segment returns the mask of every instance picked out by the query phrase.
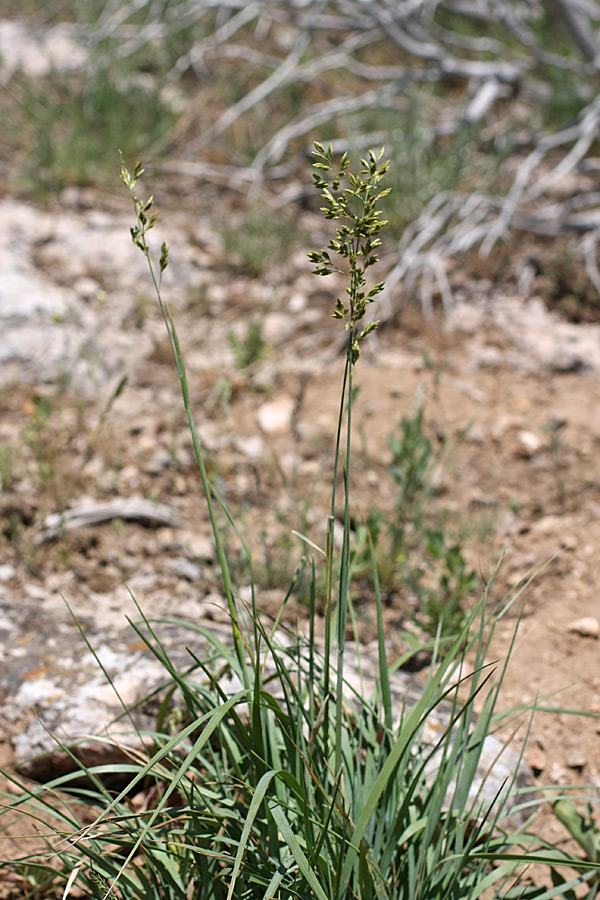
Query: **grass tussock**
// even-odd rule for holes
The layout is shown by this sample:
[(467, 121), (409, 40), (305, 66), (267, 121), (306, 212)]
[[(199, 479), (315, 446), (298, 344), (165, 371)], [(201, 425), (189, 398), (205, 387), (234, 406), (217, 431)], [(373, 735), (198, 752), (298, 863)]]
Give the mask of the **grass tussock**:
[[(306, 542), (307, 556), (300, 562), (279, 615), (272, 621), (260, 616), (255, 579), (244, 603), (231, 574), (221, 523), (237, 530), (209, 479), (201, 442), (192, 416), (186, 370), (175, 323), (161, 293), (161, 277), (170, 259), (164, 243), (155, 267), (147, 237), (156, 219), (151, 200), (140, 200), (134, 190), (143, 170), (138, 163), (132, 175), (123, 166), (122, 177), (132, 196), (137, 216), (131, 238), (146, 256), (173, 354), (211, 523), (229, 616), (230, 639), (225, 642), (197, 622), (177, 623), (185, 629), (204, 633), (209, 649), (202, 659), (191, 653), (187, 670), (176, 669), (159, 637), (166, 621), (150, 621), (142, 612), (133, 629), (164, 667), (165, 682), (154, 730), (140, 733), (133, 710), (124, 709), (123, 761), (120, 765), (76, 766), (76, 771), (37, 788), (16, 787), (0, 813), (20, 811), (32, 830), (40, 819), (53, 824), (46, 848), (4, 865), (22, 881), (24, 895), (110, 898), (229, 900), (236, 898), (314, 898), (318, 900), (375, 900), (500, 897), (574, 897), (576, 888), (596, 891), (597, 864), (551, 847), (504, 816), (532, 803), (515, 790), (516, 771), (490, 792), (494, 762), (481, 769), (490, 737), (504, 720), (497, 707), (503, 672), (486, 663), (495, 628), (520, 598), (519, 586), (493, 610), (486, 594), (465, 618), (455, 638), (443, 641), (441, 624), (434, 638), (429, 676), (418, 698), (399, 695), (394, 673), (401, 661), (391, 664), (387, 658), (376, 550), (367, 530), (378, 632), (375, 678), (362, 678), (360, 660), (345, 638), (353, 614), (351, 505), (353, 383), (362, 345), (378, 324), (367, 315), (383, 284), (369, 279), (380, 241), (387, 163), (372, 151), (354, 174), (347, 154), (336, 164), (331, 148), (315, 145), (315, 181), (326, 217), (337, 225), (328, 247), (309, 254), (318, 276), (343, 271), (349, 289), (333, 308), (347, 339), (332, 475), (331, 509), (323, 549)], [(301, 570), (307, 573), (310, 586), (306, 633), (290, 632), (280, 622)], [(545, 892), (522, 877), (527, 864), (546, 866), (551, 885)], [(317, 603), (325, 608), (325, 634), (317, 636)], [(334, 540), (336, 510), (343, 507), (341, 543)], [(117, 794), (106, 786), (107, 775), (120, 777), (124, 786)], [(251, 570), (252, 556), (238, 533)], [(342, 502), (335, 494), (340, 472)], [(431, 717), (439, 724), (432, 739)], [(562, 866), (575, 873), (564, 880)]]

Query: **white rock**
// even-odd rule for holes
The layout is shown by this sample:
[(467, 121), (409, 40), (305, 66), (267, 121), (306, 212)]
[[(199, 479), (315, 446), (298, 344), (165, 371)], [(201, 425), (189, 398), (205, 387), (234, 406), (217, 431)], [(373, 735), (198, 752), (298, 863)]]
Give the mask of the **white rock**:
[(557, 515), (547, 515), (532, 524), (531, 531), (536, 534), (547, 534), (551, 535), (557, 533), (563, 533), (565, 526), (565, 518)]
[(16, 574), (16, 570), (11, 564), (5, 564), (0, 566), (0, 581), (8, 581), (13, 578)]
[(213, 539), (211, 536), (197, 533), (191, 530), (186, 530), (179, 533), (177, 540), (177, 544), (185, 549), (185, 553), (199, 560), (209, 561), (213, 559), (215, 555)]
[(230, 624), (230, 617), (225, 598), (213, 593), (208, 595), (198, 602), (196, 611), (200, 621), (207, 620), (223, 624)]
[(537, 435), (530, 431), (520, 431), (518, 437), (518, 446), (517, 451), (518, 455), (527, 458), (534, 456), (540, 449), (542, 445), (542, 441)]
[(236, 437), (234, 444), (237, 450), (245, 456), (251, 459), (260, 459), (264, 457), (265, 451), (265, 445), (263, 440), (259, 434), (247, 437)]
[(123, 468), (119, 474), (119, 480), (122, 485), (126, 485), (132, 488), (137, 488), (140, 483), (140, 474), (136, 465), (128, 465), (123, 467)]
[(592, 637), (596, 639), (600, 636), (600, 623), (597, 618), (589, 617), (583, 617), (573, 621), (567, 625), (567, 631), (576, 633), (583, 637)]
[(163, 568), (180, 578), (184, 579), (191, 582), (198, 580), (202, 574), (202, 568), (195, 563), (184, 557), (176, 557), (165, 560), (163, 564)]
[(280, 459), (281, 465), (283, 470), (288, 473), (294, 473), (298, 470), (302, 462), (300, 455), (292, 451), (282, 455)]
[(281, 433), (289, 430), (291, 426), (292, 415), (294, 408), (294, 400), (288, 396), (284, 395), (274, 400), (267, 402), (259, 408), (257, 417), (260, 428), (267, 433)]
[(549, 777), (549, 782), (552, 784), (559, 784), (567, 782), (569, 779), (569, 775), (564, 767), (557, 763), (553, 763), (550, 770)]
[(584, 754), (581, 751), (575, 750), (569, 753), (566, 759), (566, 764), (568, 768), (576, 770), (583, 770), (587, 764), (587, 760)]
[(38, 35), (23, 22), (3, 20), (0, 23), (0, 70), (1, 74), (0, 83), (6, 84), (12, 73), (20, 69), (28, 76), (34, 78), (44, 77), (52, 71), (68, 72), (83, 67), (87, 61), (87, 54), (82, 47), (75, 39), (75, 27), (65, 23), (53, 27)]
[(144, 472), (147, 474), (154, 475), (159, 474), (163, 471), (173, 466), (173, 456), (166, 448), (161, 448), (156, 450), (151, 458), (144, 466)]
[(293, 316), (288, 313), (280, 312), (272, 312), (267, 315), (264, 320), (262, 326), (263, 337), (266, 342), (270, 344), (278, 344), (287, 339), (293, 337), (294, 333), (297, 329), (297, 323)]
[(101, 285), (93, 278), (86, 276), (81, 276), (74, 282), (73, 289), (77, 295), (85, 300), (94, 299), (101, 290)]

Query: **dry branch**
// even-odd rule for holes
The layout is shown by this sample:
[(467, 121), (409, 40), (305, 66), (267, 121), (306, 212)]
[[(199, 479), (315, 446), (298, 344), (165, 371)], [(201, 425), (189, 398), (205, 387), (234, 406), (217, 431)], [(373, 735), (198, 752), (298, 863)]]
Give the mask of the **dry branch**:
[(168, 507), (140, 498), (128, 498), (100, 504), (89, 503), (46, 516), (43, 529), (37, 537), (34, 543), (39, 544), (53, 539), (59, 536), (62, 532), (118, 519), (133, 520), (147, 526), (157, 527), (161, 526), (176, 527), (182, 526)]

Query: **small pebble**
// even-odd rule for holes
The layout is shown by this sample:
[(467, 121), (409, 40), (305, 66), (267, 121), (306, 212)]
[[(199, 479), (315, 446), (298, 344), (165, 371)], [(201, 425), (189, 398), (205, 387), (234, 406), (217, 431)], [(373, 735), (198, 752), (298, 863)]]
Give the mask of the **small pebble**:
[(0, 566), (0, 581), (8, 581), (12, 579), (16, 574), (16, 570), (11, 564), (5, 564)]
[(570, 769), (582, 772), (587, 764), (586, 758), (582, 752), (578, 750), (576, 750), (569, 753), (566, 759), (566, 764)]
[(152, 457), (144, 466), (144, 471), (146, 474), (155, 475), (159, 474), (173, 465), (173, 456), (165, 449), (159, 449), (154, 453)]
[(567, 631), (575, 633), (583, 637), (591, 637), (597, 640), (600, 635), (600, 623), (597, 618), (589, 617), (583, 617), (573, 621), (567, 625)]
[(291, 338), (297, 326), (295, 319), (287, 313), (281, 312), (272, 312), (265, 317), (262, 330), (264, 340), (269, 344), (279, 344), (285, 340)]
[(235, 446), (237, 450), (245, 456), (251, 459), (260, 459), (264, 457), (265, 453), (265, 445), (263, 440), (259, 434), (247, 437), (237, 437), (235, 440)]
[(260, 428), (267, 433), (285, 432), (289, 430), (291, 426), (292, 415), (294, 407), (294, 401), (291, 397), (283, 396), (275, 400), (265, 403), (258, 409), (258, 420)]
[(213, 538), (210, 535), (198, 534), (191, 530), (184, 530), (178, 535), (176, 543), (177, 549), (184, 548), (186, 554), (204, 561), (209, 561), (213, 560), (215, 553)]
[(547, 757), (545, 751), (538, 745), (533, 745), (528, 751), (526, 758), (526, 762), (530, 767), (535, 775), (539, 775), (546, 769), (547, 763)]
[(542, 445), (542, 442), (540, 438), (532, 432), (528, 431), (520, 431), (518, 437), (518, 444), (516, 452), (519, 457), (526, 458), (530, 458), (536, 454), (540, 449)]
[(549, 782), (553, 784), (558, 784), (565, 783), (568, 779), (567, 771), (564, 767), (557, 763), (553, 763), (551, 767), (549, 775)]
[(178, 577), (190, 581), (194, 581), (199, 579), (202, 573), (201, 567), (184, 557), (176, 557), (165, 560), (164, 564), (164, 568)]
[(95, 280), (86, 276), (80, 276), (75, 282), (73, 286), (74, 290), (82, 299), (87, 300), (93, 299), (97, 295), (101, 288), (100, 284)]

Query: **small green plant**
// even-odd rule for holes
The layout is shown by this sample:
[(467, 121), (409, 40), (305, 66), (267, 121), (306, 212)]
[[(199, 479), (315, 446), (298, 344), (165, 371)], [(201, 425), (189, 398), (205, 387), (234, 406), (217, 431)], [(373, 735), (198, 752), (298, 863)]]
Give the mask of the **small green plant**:
[(247, 324), (244, 337), (240, 338), (232, 331), (229, 332), (228, 337), (229, 342), (234, 358), (235, 369), (242, 370), (261, 360), (265, 356), (268, 351), (268, 345), (264, 339), (262, 323), (260, 320), (253, 320)]
[[(35, 394), (26, 404), (29, 420), (22, 433), (22, 439), (34, 461), (39, 488), (51, 504), (53, 511), (62, 511), (67, 507), (74, 494), (81, 486), (84, 468), (98, 449), (113, 405), (124, 389), (128, 380), (126, 376), (121, 378), (101, 409), (94, 426), (90, 427), (89, 400), (69, 390), (68, 384), (60, 386), (55, 392)], [(78, 466), (66, 465), (65, 452), (81, 441), (82, 436), (86, 436), (85, 447)]]
[(460, 631), (466, 614), (465, 603), (466, 599), (473, 596), (479, 582), (476, 572), (468, 569), (459, 544), (448, 544), (444, 532), (427, 530), (425, 534), (425, 547), (431, 558), (441, 564), (441, 571), (437, 570), (438, 578), (435, 582), (433, 588), (428, 589), (426, 594), (425, 609), (429, 629), (434, 635), (441, 621), (446, 632), (455, 633)]
[(32, 399), (30, 421), (23, 434), (24, 440), (34, 458), (41, 488), (49, 494), (56, 509), (60, 511), (66, 507), (70, 493), (71, 479), (64, 470), (62, 455), (63, 445), (53, 425), (53, 419), (56, 415), (56, 398), (44, 395), (37, 395)]
[(135, 304), (132, 316), (134, 324), (137, 329), (143, 329), (145, 323), (147, 318), (149, 305), (150, 305), (150, 297), (144, 292), (139, 292), (135, 298)]
[(15, 474), (15, 453), (13, 448), (9, 446), (0, 447), (0, 491), (9, 492), (13, 485)]
[(399, 238), (435, 197), (447, 191), (466, 190), (470, 186), (479, 191), (497, 190), (502, 156), (496, 147), (492, 153), (481, 139), (480, 128), (463, 124), (459, 132), (442, 137), (436, 124), (439, 100), (435, 86), (421, 86), (417, 89), (408, 88), (404, 96), (405, 108), (392, 110), (379, 106), (360, 116), (357, 121), (348, 123), (348, 131), (358, 137), (370, 129), (383, 131), (389, 135), (389, 156), (392, 164), (388, 181), (393, 189), (383, 205), (391, 236)]
[[(496, 625), (520, 596), (521, 587), (488, 615), (485, 596), (445, 654), (434, 641), (432, 667), (421, 696), (410, 705), (392, 692), (376, 565), (373, 574), (378, 637), (378, 674), (372, 686), (350, 687), (345, 626), (351, 614), (351, 421), (354, 372), (363, 342), (377, 324), (364, 321), (366, 310), (383, 285), (366, 286), (366, 272), (375, 262), (382, 223), (379, 208), (387, 165), (371, 152), (357, 175), (350, 172), (347, 155), (334, 167), (332, 149), (315, 144), (316, 182), (326, 217), (340, 223), (328, 248), (310, 254), (319, 275), (344, 270), (349, 283), (346, 298), (336, 300), (333, 315), (345, 324), (347, 343), (333, 470), (331, 507), (325, 550), (318, 552), (326, 571), (324, 647), (316, 642), (316, 560), (302, 559), (287, 591), (289, 596), (301, 571), (308, 570), (311, 588), (307, 636), (282, 631), (279, 615), (274, 622), (260, 615), (250, 551), (242, 541), (251, 579), (250, 597), (244, 605), (233, 582), (218, 517), (220, 508), (233, 523), (207, 474), (202, 445), (192, 416), (186, 370), (174, 321), (161, 293), (161, 277), (170, 257), (164, 243), (155, 269), (146, 237), (155, 221), (151, 200), (140, 200), (134, 190), (143, 168), (121, 174), (133, 198), (137, 218), (131, 237), (147, 259), (174, 356), (214, 537), (231, 630), (229, 643), (195, 622), (141, 618), (132, 627), (164, 666), (166, 683), (153, 733), (139, 734), (133, 711), (124, 707), (134, 741), (118, 740), (126, 761), (110, 770), (126, 777), (127, 785), (116, 795), (104, 786), (105, 766), (84, 766), (43, 786), (8, 795), (0, 814), (22, 808), (30, 817), (51, 816), (59, 841), (47, 852), (29, 856), (28, 865), (53, 876), (53, 889), (66, 897), (76, 889), (99, 899), (146, 900), (294, 900), (477, 900), (481, 897), (535, 897), (515, 876), (519, 866), (529, 863), (576, 866), (581, 873), (544, 894), (547, 899), (586, 884), (597, 869), (520, 831), (511, 834), (500, 827), (508, 796), (499, 790), (491, 803), (471, 790), (486, 739), (501, 719), (496, 712), (501, 677), (494, 685), (485, 661)], [(209, 650), (200, 658), (190, 653), (190, 668), (180, 672), (172, 663), (159, 637), (162, 623), (204, 634)], [(343, 529), (338, 577), (333, 584), (334, 532), (338, 473), (343, 487)], [(448, 714), (440, 735), (432, 741), (426, 730), (428, 718), (448, 700)], [(83, 802), (98, 812), (92, 824), (79, 818)], [(142, 790), (147, 799), (141, 812), (130, 799)], [(471, 677), (461, 674), (469, 653)], [(472, 709), (477, 697), (481, 712), (476, 720)], [(224, 689), (226, 674), (236, 687)]]
[(378, 508), (371, 510), (365, 523), (357, 526), (355, 547), (352, 554), (352, 577), (364, 581), (369, 580), (371, 572), (371, 542), (375, 550), (380, 587), (385, 596), (398, 595), (406, 616), (416, 616), (419, 625), (428, 633), (435, 635), (441, 623), (445, 635), (455, 634), (461, 630), (469, 601), (474, 599), (478, 581), (476, 573), (468, 569), (460, 542), (450, 539), (443, 517), (433, 515), (429, 502), (434, 493), (433, 472), (442, 462), (442, 454), (447, 448), (447, 441), (442, 441), (441, 451), (436, 452), (426, 432), (424, 422), (425, 404), (419, 396), (413, 414), (402, 418), (399, 431), (388, 436), (392, 457), (388, 470), (397, 490), (392, 513), (386, 517)]
[(112, 61), (91, 66), (85, 77), (50, 73), (41, 85), (21, 75), (16, 81), (12, 90), (19, 100), (14, 116), (19, 124), (18, 132), (25, 138), (23, 149), (28, 165), (23, 167), (23, 180), (39, 191), (54, 192), (70, 185), (86, 185), (96, 183), (108, 164), (106, 146), (120, 146), (127, 152), (135, 153), (137, 148), (154, 146), (155, 152), (167, 136), (174, 118), (161, 99), (158, 84), (154, 82), (141, 84), (134, 74)]
[(233, 225), (226, 223), (219, 229), (227, 261), (249, 277), (255, 278), (263, 275), (268, 268), (281, 265), (300, 241), (301, 233), (295, 220), (291, 217), (275, 216), (262, 206), (257, 208), (248, 208), (240, 222)]
[(562, 508), (566, 508), (569, 500), (573, 499), (573, 490), (569, 488), (565, 476), (565, 447), (563, 431), (567, 421), (559, 416), (551, 416), (542, 428), (548, 439), (548, 450), (550, 455), (551, 469), (555, 483), (557, 499)]
[(42, 900), (52, 894), (55, 882), (55, 875), (50, 871), (46, 871), (36, 865), (31, 865), (25, 864), (15, 866), (14, 874), (16, 879), (16, 884), (12, 887), (17, 889), (14, 895), (27, 900)]
[(424, 403), (418, 399), (413, 416), (403, 416), (400, 425), (400, 434), (391, 434), (389, 438), (389, 447), (392, 454), (392, 461), (389, 468), (390, 474), (397, 487), (395, 506), (390, 528), (391, 546), (391, 557), (396, 562), (407, 560), (415, 541), (415, 536), (423, 531), (423, 505), (432, 492), (431, 472), (434, 459), (433, 446), (424, 429)]

